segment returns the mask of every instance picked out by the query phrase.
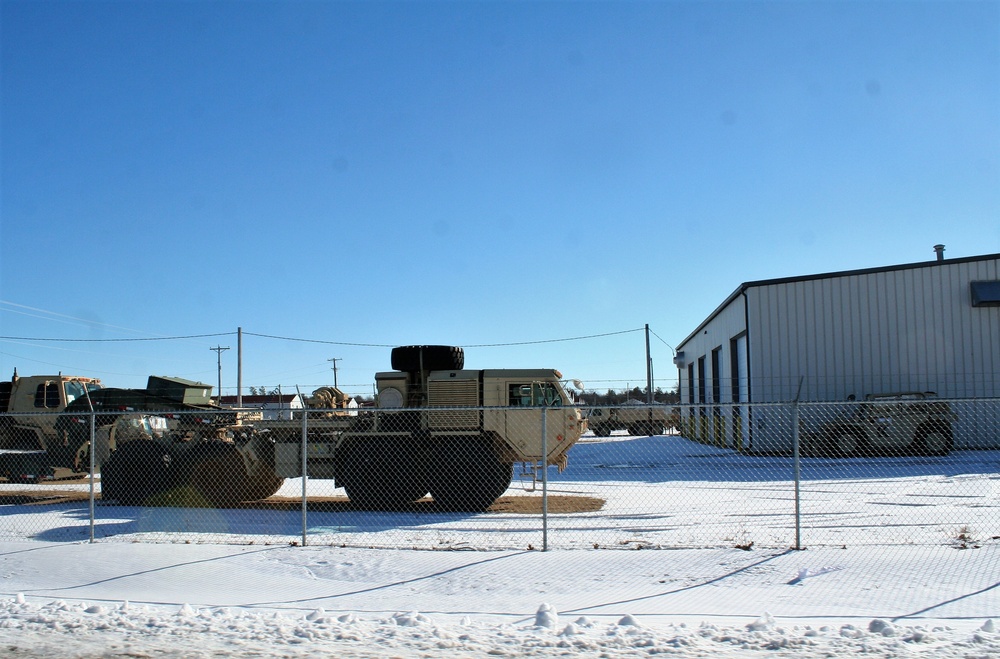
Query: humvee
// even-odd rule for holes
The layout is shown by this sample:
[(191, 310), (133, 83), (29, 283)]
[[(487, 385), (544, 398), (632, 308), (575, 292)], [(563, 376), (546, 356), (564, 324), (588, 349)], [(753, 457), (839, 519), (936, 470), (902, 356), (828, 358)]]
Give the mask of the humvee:
[(804, 433), (804, 445), (810, 454), (850, 457), (865, 455), (906, 453), (939, 456), (946, 455), (953, 449), (954, 441), (952, 425), (956, 418), (947, 401), (936, 400), (935, 392), (900, 392), (866, 395), (863, 401), (853, 405), (847, 414), (821, 423), (818, 430)]

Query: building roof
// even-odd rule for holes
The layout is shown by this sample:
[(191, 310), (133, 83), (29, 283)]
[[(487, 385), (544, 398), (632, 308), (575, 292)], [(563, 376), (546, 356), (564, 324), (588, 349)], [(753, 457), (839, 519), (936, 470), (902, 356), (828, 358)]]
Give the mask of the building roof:
[(695, 336), (735, 299), (751, 288), (834, 278), (882, 273), (887, 272), (943, 266), (965, 263), (1000, 259), (1000, 254), (988, 254), (979, 256), (944, 259), (940, 260), (936, 259), (913, 263), (824, 273), (809, 275), (769, 279), (744, 282), (730, 295), (678, 345), (678, 350)]

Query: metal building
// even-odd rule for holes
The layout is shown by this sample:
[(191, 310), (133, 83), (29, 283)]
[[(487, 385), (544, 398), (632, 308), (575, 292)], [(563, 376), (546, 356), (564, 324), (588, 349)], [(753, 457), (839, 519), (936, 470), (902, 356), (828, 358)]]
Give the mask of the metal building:
[[(685, 409), (685, 415), (701, 417), (702, 432), (719, 433), (723, 427), (727, 436), (712, 438), (719, 445), (767, 450), (755, 436), (751, 404), (790, 401), (840, 401), (869, 394), (911, 391), (933, 391), (945, 398), (1000, 398), (1000, 254), (944, 260), (942, 246), (938, 245), (937, 260), (901, 265), (743, 283), (678, 346), (675, 363), (679, 369), (681, 403), (700, 407)], [(965, 447), (981, 441), (966, 429)]]

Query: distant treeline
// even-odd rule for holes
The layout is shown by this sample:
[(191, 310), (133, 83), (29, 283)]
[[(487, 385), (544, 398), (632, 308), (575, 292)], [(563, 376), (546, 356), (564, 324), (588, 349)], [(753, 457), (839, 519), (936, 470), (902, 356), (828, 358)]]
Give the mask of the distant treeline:
[[(617, 391), (610, 389), (603, 394), (595, 391), (587, 391), (577, 394), (578, 402), (583, 405), (592, 406), (608, 406), (619, 405), (629, 400), (647, 403), (646, 389), (635, 387), (630, 390)], [(680, 399), (678, 391), (664, 391), (658, 387), (653, 392), (653, 403), (670, 404), (679, 403)]]

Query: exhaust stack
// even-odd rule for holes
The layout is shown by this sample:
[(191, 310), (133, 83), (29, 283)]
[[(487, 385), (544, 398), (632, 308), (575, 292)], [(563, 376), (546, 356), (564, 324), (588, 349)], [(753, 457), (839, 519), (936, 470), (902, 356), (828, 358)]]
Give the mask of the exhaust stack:
[(943, 261), (944, 257), (945, 245), (941, 244), (936, 244), (933, 248), (936, 254), (937, 261)]

